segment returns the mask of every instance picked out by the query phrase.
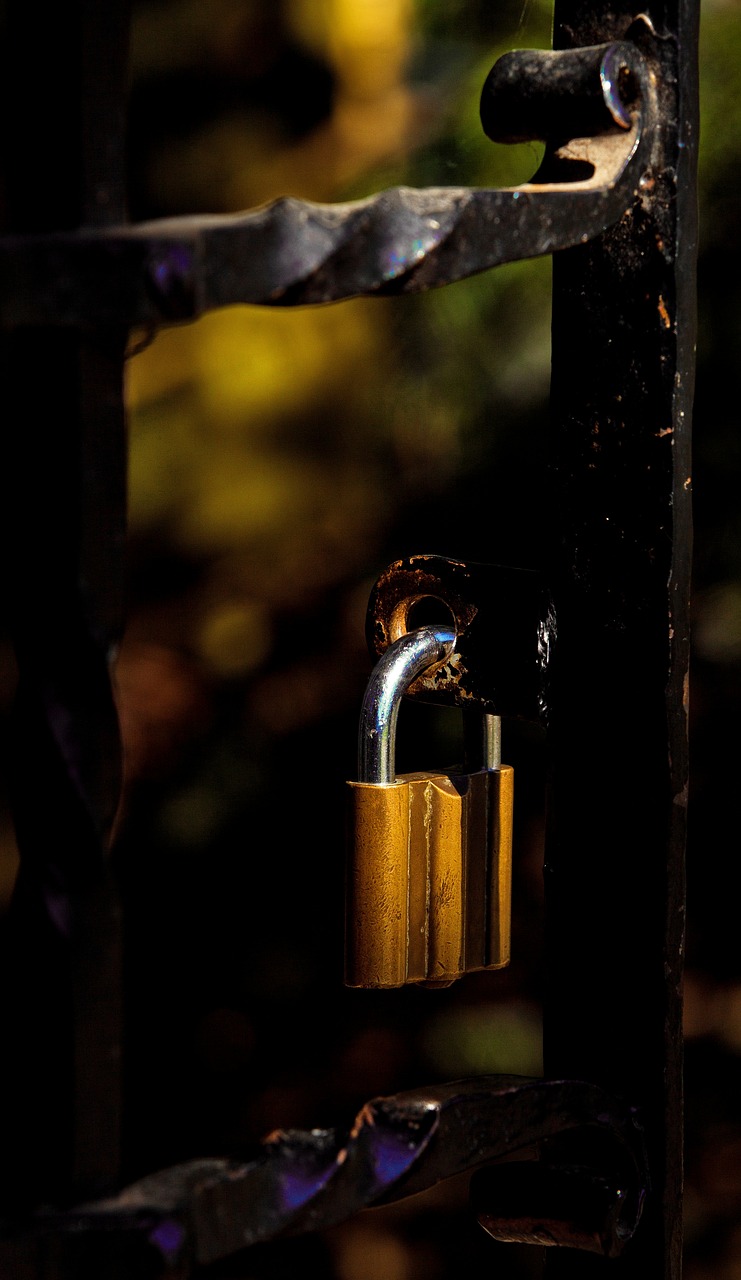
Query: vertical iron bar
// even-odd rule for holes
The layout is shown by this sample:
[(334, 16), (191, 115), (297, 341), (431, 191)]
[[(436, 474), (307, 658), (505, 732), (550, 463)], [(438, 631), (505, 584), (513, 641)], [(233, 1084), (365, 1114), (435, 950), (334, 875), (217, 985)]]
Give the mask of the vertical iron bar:
[[(110, 1186), (118, 1175), (120, 1096), (120, 952), (118, 910), (107, 854), (118, 799), (120, 754), (109, 666), (121, 626), (126, 463), (122, 383), (125, 331), (74, 332), (19, 328), (1, 341), (0, 376), (6, 421), (3, 491), (4, 606), (19, 669), (14, 714), (12, 801), (20, 859), (19, 877), (3, 935), (5, 1000), (2, 1098), (5, 1116), (2, 1176), (4, 1211), (94, 1193)], [(71, 0), (66, 5), (8, 3), (3, 14), (2, 68), (3, 124), (2, 220), (6, 231), (31, 232), (116, 223), (125, 218), (124, 143), (127, 6), (124, 1)]]
[[(641, 1107), (646, 1128), (652, 1185), (643, 1224), (618, 1262), (557, 1250), (547, 1251), (548, 1279), (612, 1276), (635, 1280), (679, 1280), (681, 1272), (682, 1107), (681, 980), (684, 927), (684, 862), (687, 755), (688, 602), (691, 548), (690, 433), (694, 359), (696, 227), (695, 203), (697, 0), (662, 0), (645, 6), (656, 35), (636, 36), (659, 67), (662, 130), (654, 167), (632, 212), (598, 241), (554, 256), (551, 487), (555, 531), (551, 578), (560, 635), (554, 669), (546, 859), (546, 980), (544, 1052), (546, 1074), (596, 1081)], [(555, 0), (555, 47), (586, 45), (624, 35), (635, 14), (632, 6)]]

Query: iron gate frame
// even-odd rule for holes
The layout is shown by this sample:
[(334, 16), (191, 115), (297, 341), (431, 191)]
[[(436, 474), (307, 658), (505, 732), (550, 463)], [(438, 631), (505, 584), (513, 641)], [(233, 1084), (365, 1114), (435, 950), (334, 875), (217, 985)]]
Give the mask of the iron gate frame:
[[(4, 535), (8, 616), (18, 662), (13, 789), (21, 867), (9, 923), (5, 962), (14, 976), (5, 1023), (14, 1029), (4, 1096), (15, 1096), (3, 1182), (11, 1237), (33, 1203), (65, 1205), (116, 1188), (120, 1137), (120, 953), (118, 907), (106, 856), (118, 799), (121, 759), (108, 669), (122, 628), (122, 558), (125, 541), (125, 420), (121, 376), (129, 325), (138, 318), (165, 324), (236, 299), (255, 221), (223, 240), (214, 224), (126, 226), (124, 167), (126, 4), (79, 1), (39, 13), (12, 3), (5, 14), (5, 121), (11, 121), (5, 169), (5, 224), (0, 250), (7, 271), (2, 299), (4, 402), (26, 429), (8, 431)], [(544, 1008), (546, 1080), (577, 1079), (632, 1100), (645, 1118), (652, 1191), (628, 1255), (609, 1264), (614, 1274), (678, 1280), (681, 1268), (682, 1093), (681, 1010), (687, 774), (687, 684), (691, 508), (690, 430), (694, 359), (698, 5), (695, 0), (655, 0), (640, 17), (629, 5), (555, 0), (554, 49), (565, 51), (629, 40), (648, 58), (659, 104), (650, 145), (620, 213), (574, 237), (550, 236), (534, 251), (554, 253), (551, 477), (552, 556), (546, 572), (558, 619), (558, 660), (551, 672), (546, 890), (549, 987)], [(356, 240), (353, 293), (437, 286), (454, 225), (474, 236), (484, 201), (437, 192), (431, 203), (387, 194), (369, 202), (381, 225), (343, 226), (349, 237), (337, 243), (331, 215), (318, 215), (315, 230), (338, 258)], [(405, 273), (380, 275), (370, 249), (379, 235), (381, 257), (434, 209), (451, 220)], [(547, 1275), (602, 1275), (604, 1260), (553, 1249)], [(276, 254), (306, 210), (287, 201), (276, 216)], [(315, 268), (314, 296), (287, 282), (281, 302), (324, 300), (322, 267)], [(625, 798), (625, 787), (646, 816), (639, 826)], [(34, 48), (35, 78), (30, 82), (22, 50)], [(54, 1276), (68, 1265), (57, 1258), (44, 1264)], [(558, 190), (556, 205), (577, 197)]]

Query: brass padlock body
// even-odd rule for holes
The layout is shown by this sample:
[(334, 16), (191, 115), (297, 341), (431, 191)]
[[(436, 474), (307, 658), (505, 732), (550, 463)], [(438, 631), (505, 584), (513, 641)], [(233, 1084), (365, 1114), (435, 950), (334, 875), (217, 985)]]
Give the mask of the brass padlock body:
[(349, 811), (345, 982), (350, 987), (388, 988), (410, 983), (445, 987), (468, 971), (501, 968), (509, 963), (513, 793), (513, 767), (503, 765), (467, 774), (435, 772), (400, 775), (392, 784), (349, 782)]

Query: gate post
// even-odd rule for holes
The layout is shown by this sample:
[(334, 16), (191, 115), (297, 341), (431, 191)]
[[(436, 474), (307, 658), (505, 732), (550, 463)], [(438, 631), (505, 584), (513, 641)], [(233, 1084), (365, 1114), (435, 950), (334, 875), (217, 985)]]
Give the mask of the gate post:
[[(687, 779), (687, 692), (691, 539), (690, 427), (693, 390), (695, 321), (697, 86), (698, 0), (672, 0), (647, 8), (662, 71), (657, 162), (642, 184), (645, 197), (613, 228), (587, 245), (554, 254), (551, 482), (553, 545), (550, 579), (558, 620), (558, 656), (553, 670), (546, 861), (546, 974), (544, 1054), (546, 1076), (586, 1078), (611, 1089), (642, 1108), (653, 1188), (641, 1230), (609, 1275), (677, 1280), (681, 1272), (682, 1100), (681, 982), (684, 933), (684, 861)], [(555, 47), (571, 47), (609, 39), (628, 24), (632, 9), (556, 0)], [(600, 1259), (550, 1250), (548, 1277), (598, 1277), (608, 1272)]]

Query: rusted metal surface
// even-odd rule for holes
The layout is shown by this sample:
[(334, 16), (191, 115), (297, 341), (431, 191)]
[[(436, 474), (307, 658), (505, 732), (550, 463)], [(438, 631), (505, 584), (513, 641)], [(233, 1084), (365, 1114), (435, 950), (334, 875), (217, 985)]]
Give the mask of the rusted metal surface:
[(377, 658), (406, 631), (432, 617), (452, 619), (456, 635), (455, 651), (449, 662), (419, 677), (408, 689), (408, 696), (444, 705), (472, 706), (494, 715), (512, 716), (543, 723), (547, 722), (549, 669), (556, 641), (556, 617), (544, 577), (532, 570), (452, 560), (438, 555), (416, 555), (392, 563), (379, 576), (370, 593), (366, 624), (369, 649)]
[[(542, 106), (533, 123), (535, 136), (552, 138), (551, 129), (560, 129), (539, 175), (520, 187), (500, 190), (457, 188), (393, 189), (352, 204), (319, 205), (288, 198), (241, 215), (185, 217), (151, 223), (26, 238), (17, 236), (0, 238), (3, 286), (0, 296), (0, 323), (7, 327), (40, 323), (87, 328), (114, 324), (152, 326), (190, 320), (214, 308), (241, 302), (280, 305), (319, 303), (363, 294), (415, 292), (437, 287), (506, 262), (544, 254), (585, 241), (619, 220), (636, 196), (651, 153), (655, 99), (655, 81), (634, 45), (627, 42), (606, 46), (590, 59), (588, 78), (580, 62), (570, 59), (566, 71), (539, 55), (515, 55), (514, 73), (553, 88), (539, 96)], [(619, 124), (603, 104), (613, 93), (604, 89), (599, 69), (604, 59), (630, 70), (630, 128)], [(553, 94), (561, 102), (563, 83), (578, 72), (575, 91), (584, 89), (584, 122), (578, 108), (569, 111), (567, 133), (563, 110), (547, 110)], [(594, 96), (603, 102), (599, 136), (594, 136)], [(497, 115), (496, 84), (489, 86), (487, 115)], [(509, 91), (502, 112), (511, 110)]]

